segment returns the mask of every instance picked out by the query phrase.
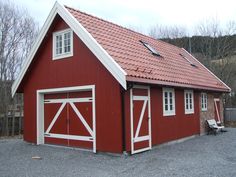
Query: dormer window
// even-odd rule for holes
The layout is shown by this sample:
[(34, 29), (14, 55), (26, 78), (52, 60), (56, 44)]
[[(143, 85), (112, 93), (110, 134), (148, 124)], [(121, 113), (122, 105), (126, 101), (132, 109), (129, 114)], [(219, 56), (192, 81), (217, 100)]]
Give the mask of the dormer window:
[(73, 31), (71, 29), (67, 29), (62, 31), (56, 32), (53, 33), (53, 60), (60, 59), (68, 57), (73, 56)]
[(155, 50), (157, 49), (155, 49), (148, 43), (141, 40), (139, 41), (150, 51), (151, 51), (152, 54), (158, 56), (162, 56)]

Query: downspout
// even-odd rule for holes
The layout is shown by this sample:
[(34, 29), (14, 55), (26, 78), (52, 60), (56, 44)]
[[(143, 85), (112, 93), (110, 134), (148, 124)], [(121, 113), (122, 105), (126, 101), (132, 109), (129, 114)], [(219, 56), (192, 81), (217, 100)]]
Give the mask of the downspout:
[(121, 93), (121, 103), (122, 105), (121, 104), (122, 118), (122, 148), (123, 154), (126, 154), (127, 156), (126, 147), (126, 126), (125, 111), (125, 93), (131, 89), (133, 88), (133, 84), (131, 83), (132, 84), (128, 84), (127, 89), (128, 90), (124, 90), (122, 87), (121, 90), (122, 88)]

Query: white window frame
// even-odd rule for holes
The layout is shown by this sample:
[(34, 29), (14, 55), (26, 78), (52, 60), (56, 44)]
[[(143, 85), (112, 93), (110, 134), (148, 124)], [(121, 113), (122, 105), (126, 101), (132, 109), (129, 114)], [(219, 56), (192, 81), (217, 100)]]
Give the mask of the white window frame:
[(203, 111), (207, 111), (207, 102), (208, 98), (207, 97), (207, 93), (201, 93), (201, 110)]
[[(163, 88), (163, 97), (162, 95), (163, 99), (163, 116), (171, 116), (176, 114), (175, 109), (175, 92), (174, 88)], [(165, 110), (165, 95), (166, 91), (168, 94), (167, 98), (168, 100), (168, 104), (167, 102), (168, 108), (168, 110)], [(172, 93), (172, 102), (173, 110), (170, 110), (170, 100), (169, 93)]]
[[(70, 28), (68, 29), (67, 29), (59, 31), (53, 33), (53, 60), (62, 59), (73, 56), (73, 32)], [(71, 39), (70, 42), (71, 42), (70, 45), (70, 52), (65, 53), (64, 50), (64, 45), (65, 47), (64, 40), (64, 34), (67, 33), (70, 32)], [(56, 54), (56, 36), (57, 36), (60, 35), (62, 36), (62, 53), (60, 54)]]
[[(193, 90), (184, 90), (184, 102), (185, 110), (185, 114), (194, 114), (194, 94)], [(192, 107), (190, 110), (190, 101), (188, 101), (188, 103), (186, 103), (186, 100), (187, 96), (186, 98), (187, 93), (189, 95), (191, 95), (192, 99), (191, 97), (192, 101)], [(188, 108), (187, 109), (187, 104), (188, 104)], [(188, 99), (189, 100), (189, 97)]]

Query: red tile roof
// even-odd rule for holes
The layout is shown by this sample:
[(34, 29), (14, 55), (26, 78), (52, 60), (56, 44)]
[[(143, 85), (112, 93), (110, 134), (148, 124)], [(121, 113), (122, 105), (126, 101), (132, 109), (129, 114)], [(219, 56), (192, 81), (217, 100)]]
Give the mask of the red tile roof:
[[(161, 84), (165, 85), (180, 86), (203, 89), (223, 91), (229, 91), (229, 88), (221, 81), (210, 72), (197, 60), (186, 51), (180, 48), (162, 41), (158, 40), (152, 38), (112, 23), (76, 10), (72, 8), (66, 7), (66, 8), (82, 25), (93, 37), (107, 52), (127, 73), (126, 77), (128, 81), (132, 81)], [(161, 57), (153, 55), (140, 41), (141, 40), (148, 43), (160, 53)], [(189, 61), (196, 65), (196, 67), (190, 65), (188, 61), (179, 54), (184, 55)]]

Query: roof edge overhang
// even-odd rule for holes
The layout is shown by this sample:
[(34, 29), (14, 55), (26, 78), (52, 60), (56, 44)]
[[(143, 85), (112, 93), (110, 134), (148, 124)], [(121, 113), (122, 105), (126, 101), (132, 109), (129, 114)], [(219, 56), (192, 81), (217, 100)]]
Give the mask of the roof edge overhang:
[(186, 50), (183, 48), (181, 49), (183, 50), (189, 55), (197, 62), (204, 68), (213, 76), (221, 83), (228, 89), (224, 89), (228, 91), (225, 92), (231, 92), (231, 88), (220, 79), (212, 72), (204, 65), (197, 59), (191, 54)]
[(61, 18), (65, 21), (74, 32), (84, 43), (98, 59), (104, 66), (121, 85), (125, 90), (127, 88), (126, 83), (126, 77), (127, 73), (123, 70), (119, 64), (115, 62), (115, 61), (102, 47), (92, 36), (79, 22), (66, 8), (57, 2), (56, 1), (46, 20), (33, 46), (29, 55), (24, 62), (21, 70), (17, 78), (14, 82), (12, 86), (12, 96), (14, 96), (28, 69), (35, 55), (43, 40), (53, 21), (56, 15), (59, 14)]
[(145, 84), (145, 83), (148, 84), (153, 84), (157, 85), (173, 87), (188, 88), (200, 90), (213, 91), (227, 93), (229, 93), (231, 90), (215, 88), (211, 87), (208, 87), (200, 85), (195, 85), (180, 83), (164, 81), (156, 80), (141, 78), (134, 77), (130, 76), (128, 76), (126, 77), (128, 82), (135, 82)]

